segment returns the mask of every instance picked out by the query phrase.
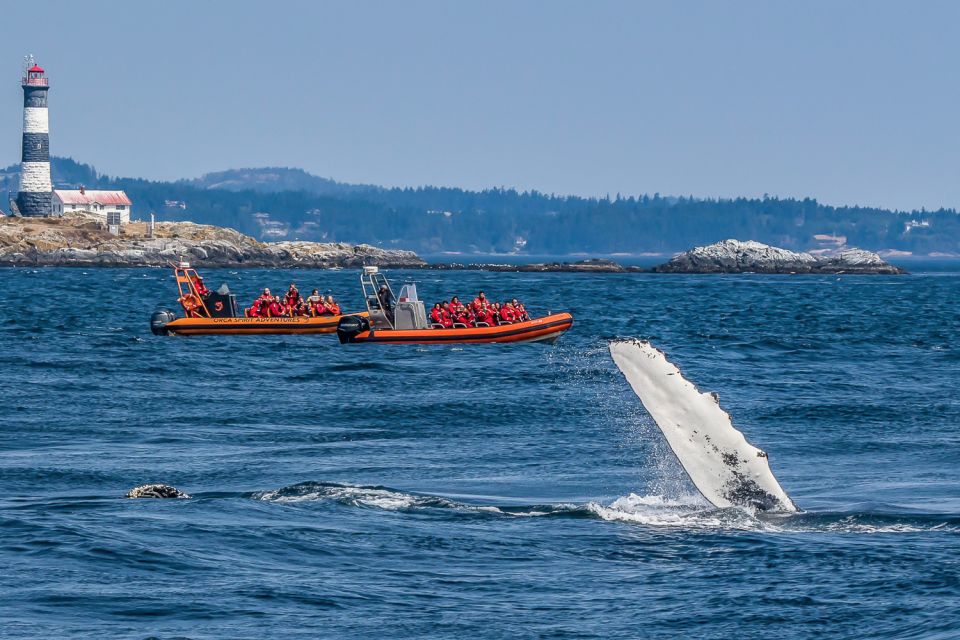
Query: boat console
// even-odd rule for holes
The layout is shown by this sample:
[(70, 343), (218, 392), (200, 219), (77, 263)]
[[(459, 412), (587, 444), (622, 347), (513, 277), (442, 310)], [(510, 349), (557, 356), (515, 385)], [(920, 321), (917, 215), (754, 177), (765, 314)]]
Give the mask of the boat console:
[(391, 329), (395, 330), (424, 329), (428, 327), (424, 305), (418, 297), (416, 284), (412, 283), (403, 284), (398, 297), (395, 297), (391, 286), (385, 275), (379, 272), (379, 268), (375, 266), (365, 266), (359, 277), (369, 315), (369, 322), (372, 329)]

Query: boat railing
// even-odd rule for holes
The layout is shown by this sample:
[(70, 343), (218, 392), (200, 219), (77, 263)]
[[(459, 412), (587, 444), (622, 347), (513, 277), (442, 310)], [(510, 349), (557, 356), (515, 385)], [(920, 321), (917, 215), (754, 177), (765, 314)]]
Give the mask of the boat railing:
[(181, 262), (174, 265), (174, 272), (180, 296), (178, 300), (188, 316), (194, 315), (208, 318), (212, 316), (196, 286), (199, 276), (195, 269), (191, 268), (189, 263)]

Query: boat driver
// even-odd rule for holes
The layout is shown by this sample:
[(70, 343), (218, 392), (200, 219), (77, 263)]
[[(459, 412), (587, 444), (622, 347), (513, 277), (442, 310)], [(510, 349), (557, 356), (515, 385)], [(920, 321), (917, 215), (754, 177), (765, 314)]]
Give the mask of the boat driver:
[(382, 309), (386, 315), (391, 324), (394, 322), (394, 297), (388, 286), (384, 284), (380, 288), (377, 294), (378, 300)]

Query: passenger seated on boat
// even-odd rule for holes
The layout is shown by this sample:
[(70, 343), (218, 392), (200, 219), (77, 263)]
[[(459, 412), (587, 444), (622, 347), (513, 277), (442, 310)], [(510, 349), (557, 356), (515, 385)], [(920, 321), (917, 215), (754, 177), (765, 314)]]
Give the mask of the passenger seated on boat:
[(323, 307), (323, 298), (315, 288), (306, 299), (307, 308), (310, 315), (321, 315), (323, 311), (318, 311), (316, 307), (318, 303)]
[(488, 304), (484, 291), (479, 291), (478, 296), (472, 301), (471, 305), (475, 313), (478, 312)]
[(335, 315), (341, 315), (341, 309), (340, 304), (336, 303), (332, 295), (327, 295), (325, 305), (326, 310), (328, 314)]
[(245, 315), (249, 317), (261, 317), (266, 315), (266, 307), (272, 297), (269, 288), (265, 288), (259, 297), (254, 300), (251, 307), (245, 310)]
[(473, 323), (473, 314), (465, 307), (461, 303), (454, 312), (452, 317), (454, 326), (460, 325), (463, 327), (470, 327)]
[(301, 301), (301, 296), (295, 284), (291, 283), (285, 296), (284, 302), (288, 309), (294, 309), (298, 307)]
[(497, 324), (494, 315), (493, 309), (490, 305), (484, 304), (476, 314), (476, 323), (478, 326), (482, 324), (488, 326), (494, 326)]
[[(268, 317), (281, 317), (285, 315), (286, 310), (279, 297), (273, 295), (266, 306), (267, 313), (265, 315)], [(262, 304), (260, 308), (264, 308)]]
[(528, 321), (530, 318), (523, 304), (519, 302), (516, 298), (511, 299), (511, 303), (516, 312), (517, 321)]
[(444, 311), (441, 305), (438, 301), (431, 310), (430, 315), (431, 320), (433, 325), (436, 325), (432, 328), (437, 328), (444, 327)]
[(500, 314), (501, 322), (506, 323), (512, 323), (517, 321), (517, 317), (516, 310), (510, 302), (506, 302), (500, 310)]
[(451, 306), (449, 302), (444, 302), (442, 306), (442, 320), (441, 324), (443, 324), (444, 328), (453, 328), (453, 311)]

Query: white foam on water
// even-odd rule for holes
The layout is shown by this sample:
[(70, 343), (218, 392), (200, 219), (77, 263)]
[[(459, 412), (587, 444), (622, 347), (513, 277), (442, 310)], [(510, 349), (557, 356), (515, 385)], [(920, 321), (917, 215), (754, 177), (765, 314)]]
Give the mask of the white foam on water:
[(896, 522), (881, 524), (859, 521), (865, 516), (856, 516), (850, 515), (833, 522), (827, 522), (822, 525), (799, 530), (820, 531), (834, 533), (867, 534), (914, 533), (937, 531), (957, 531), (956, 527), (951, 526), (944, 522), (924, 526), (907, 522)]
[(766, 529), (766, 524), (741, 509), (718, 509), (699, 496), (690, 495), (672, 499), (657, 495), (638, 495), (632, 493), (626, 496), (619, 497), (608, 505), (592, 502), (586, 505), (587, 510), (603, 520), (657, 527), (670, 527), (688, 529)]
[(513, 518), (534, 518), (546, 516), (577, 517), (588, 515), (603, 521), (644, 527), (696, 531), (700, 530), (758, 532), (777, 534), (844, 534), (857, 535), (880, 534), (905, 534), (931, 532), (956, 532), (959, 528), (954, 524), (943, 522), (922, 522), (908, 515), (854, 514), (841, 514), (833, 512), (779, 513), (754, 512), (742, 507), (717, 508), (698, 494), (686, 494), (670, 497), (658, 494), (644, 495), (632, 493), (616, 498), (611, 503), (589, 502), (585, 504), (561, 503), (535, 505), (499, 506), (458, 502), (442, 496), (410, 493), (383, 487), (306, 482), (276, 490), (253, 494), (253, 499), (284, 504), (331, 502), (347, 506), (397, 512), (445, 510), (468, 514), (489, 514), (494, 517)]

